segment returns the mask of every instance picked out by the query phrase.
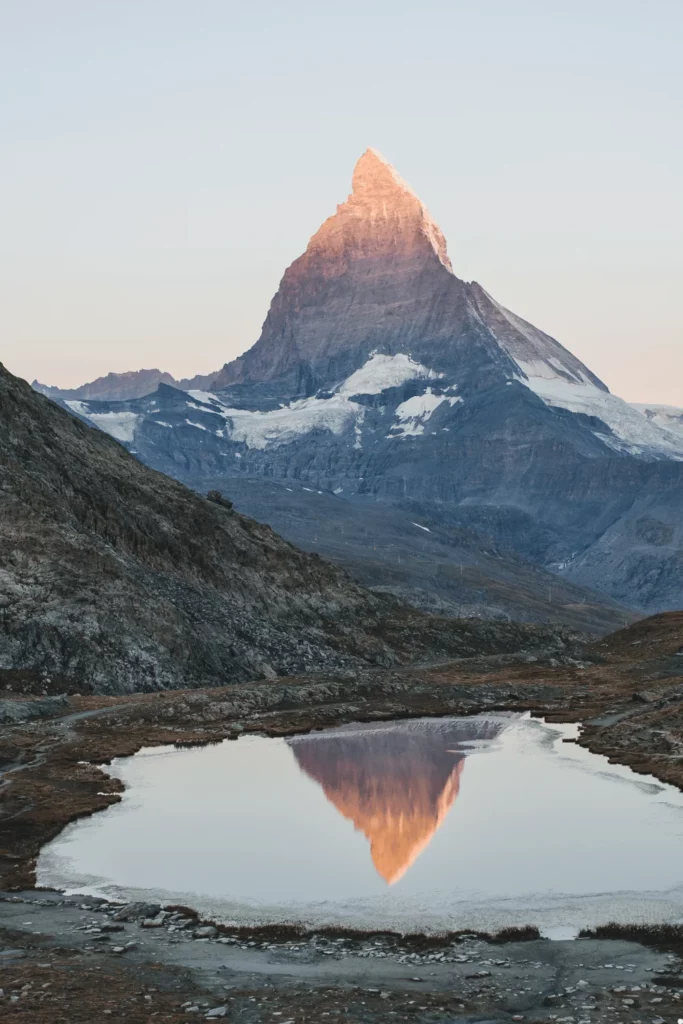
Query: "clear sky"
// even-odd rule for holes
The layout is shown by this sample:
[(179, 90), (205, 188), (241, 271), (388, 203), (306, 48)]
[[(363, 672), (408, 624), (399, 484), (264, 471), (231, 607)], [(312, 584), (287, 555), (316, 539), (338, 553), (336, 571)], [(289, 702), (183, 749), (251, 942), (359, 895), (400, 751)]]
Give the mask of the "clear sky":
[(69, 387), (106, 372), (157, 366), (178, 376), (214, 370), (254, 342), (282, 272), (349, 190), (353, 163), (369, 144), (381, 150), (420, 195), (445, 233), (457, 275), (481, 282), (496, 298), (562, 341), (625, 399), (683, 405), (683, 140), (683, 2), (677, 0), (249, 0), (0, 0), (0, 358), (15, 374)]

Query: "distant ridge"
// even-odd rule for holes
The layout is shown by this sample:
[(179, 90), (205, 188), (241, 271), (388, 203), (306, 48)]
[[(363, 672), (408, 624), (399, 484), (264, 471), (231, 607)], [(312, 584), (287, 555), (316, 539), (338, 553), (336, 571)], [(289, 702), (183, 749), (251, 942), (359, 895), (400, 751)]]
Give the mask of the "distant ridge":
[(93, 381), (72, 389), (63, 389), (43, 384), (34, 379), (31, 386), (40, 393), (54, 400), (82, 400), (119, 401), (139, 398), (154, 392), (160, 383), (186, 390), (193, 388), (208, 388), (212, 386), (216, 374), (203, 375), (177, 380), (169, 373), (154, 369), (143, 369), (136, 371), (131, 371), (120, 373), (110, 373)]

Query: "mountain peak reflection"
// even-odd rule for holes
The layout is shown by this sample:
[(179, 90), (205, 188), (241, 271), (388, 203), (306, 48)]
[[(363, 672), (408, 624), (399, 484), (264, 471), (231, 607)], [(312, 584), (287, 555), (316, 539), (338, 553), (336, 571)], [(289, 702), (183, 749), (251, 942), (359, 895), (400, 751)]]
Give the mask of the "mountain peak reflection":
[(429, 719), (347, 726), (286, 740), (301, 770), (320, 785), (329, 802), (368, 839), (373, 863), (379, 875), (391, 886), (401, 878), (430, 843), (457, 798), (465, 759), (473, 742), (493, 739), (507, 726), (505, 719)]

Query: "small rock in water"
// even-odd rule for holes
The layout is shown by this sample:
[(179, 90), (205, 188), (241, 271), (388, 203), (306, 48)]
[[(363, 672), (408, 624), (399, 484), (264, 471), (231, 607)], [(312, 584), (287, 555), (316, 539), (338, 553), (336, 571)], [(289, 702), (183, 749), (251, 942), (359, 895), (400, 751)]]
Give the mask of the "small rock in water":
[(215, 1008), (208, 1011), (206, 1015), (206, 1019), (224, 1018), (227, 1014), (227, 1006), (221, 1006)]
[(200, 927), (194, 930), (193, 934), (194, 938), (199, 939), (214, 938), (217, 934), (217, 928), (210, 925)]

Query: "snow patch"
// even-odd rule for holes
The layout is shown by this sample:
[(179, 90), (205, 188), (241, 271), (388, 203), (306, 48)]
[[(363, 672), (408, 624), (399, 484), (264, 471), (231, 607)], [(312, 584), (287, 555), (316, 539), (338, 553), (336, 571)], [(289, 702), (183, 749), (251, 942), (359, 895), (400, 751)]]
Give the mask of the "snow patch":
[(425, 425), (436, 410), (444, 403), (448, 403), (451, 407), (463, 400), (458, 396), (436, 395), (430, 386), (423, 394), (414, 396), (400, 404), (394, 412), (399, 424), (392, 426), (389, 438), (415, 436), (424, 434)]
[(142, 417), (138, 414), (129, 411), (119, 412), (91, 413), (86, 403), (79, 401), (69, 401), (65, 403), (73, 412), (85, 417), (94, 425), (117, 440), (128, 444), (133, 441), (138, 422)]
[(430, 532), (431, 533), (430, 529), (420, 524), (413, 522), (412, 521), (412, 525), (426, 532)]
[(201, 405), (194, 402), (187, 402), (186, 404), (188, 408), (191, 408), (203, 412), (211, 412), (215, 411), (213, 407), (209, 406), (206, 404)]
[(186, 419), (185, 422), (189, 426), (206, 431), (207, 427), (199, 423)]
[(172, 424), (169, 423), (165, 421), (155, 421), (157, 420), (153, 421), (158, 425), (159, 425), (166, 428), (171, 428), (172, 430)]
[[(207, 392), (191, 392), (193, 397), (201, 396), (200, 400), (211, 408), (202, 410), (220, 416), (226, 421), (225, 436), (235, 442), (244, 442), (249, 448), (264, 450), (270, 446), (290, 443), (315, 430), (326, 430), (338, 435), (354, 423), (358, 426), (364, 415), (364, 408), (339, 393), (325, 399), (313, 397), (292, 402), (277, 409), (264, 412), (233, 408), (224, 404), (218, 397)], [(201, 425), (187, 420), (191, 425), (206, 429)]]
[(365, 364), (348, 377), (340, 386), (337, 393), (344, 396), (379, 394), (389, 388), (400, 386), (410, 380), (419, 379), (436, 379), (441, 375), (419, 363), (406, 354), (388, 355), (373, 353)]

